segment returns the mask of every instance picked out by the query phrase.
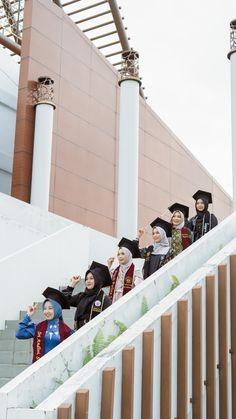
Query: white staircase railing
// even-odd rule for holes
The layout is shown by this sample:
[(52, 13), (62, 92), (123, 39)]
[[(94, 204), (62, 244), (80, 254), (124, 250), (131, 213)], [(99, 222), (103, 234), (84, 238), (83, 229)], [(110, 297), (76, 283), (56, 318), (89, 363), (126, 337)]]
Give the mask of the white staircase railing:
[(59, 382), (67, 380), (69, 376), (79, 370), (82, 365), (85, 348), (92, 343), (94, 337), (99, 329), (102, 328), (105, 336), (111, 335), (116, 333), (116, 328), (114, 325), (114, 320), (119, 320), (124, 322), (128, 328), (137, 321), (141, 315), (141, 308), (144, 296), (146, 298), (150, 309), (169, 293), (171, 284), (171, 275), (176, 275), (181, 282), (186, 281), (188, 277), (201, 267), (214, 255), (218, 252), (220, 248), (228, 244), (236, 236), (236, 212), (225, 220), (217, 227), (170, 262), (115, 304), (85, 326), (40, 360), (19, 375), (9, 383), (0, 389), (0, 417), (5, 419), (7, 412), (13, 412), (14, 409), (28, 409), (33, 404), (37, 406), (53, 393), (59, 385)]

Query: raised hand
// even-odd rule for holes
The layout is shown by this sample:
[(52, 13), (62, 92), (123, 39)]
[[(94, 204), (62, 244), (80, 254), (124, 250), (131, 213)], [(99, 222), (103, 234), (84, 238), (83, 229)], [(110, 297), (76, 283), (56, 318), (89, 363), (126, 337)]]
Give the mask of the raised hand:
[(145, 233), (145, 229), (143, 228), (139, 228), (137, 234), (137, 239), (140, 239)]
[(32, 306), (33, 305), (28, 306), (27, 311), (27, 313), (31, 318), (32, 316), (36, 311), (37, 309), (37, 304), (35, 304)]
[(70, 280), (70, 285), (73, 289), (81, 280), (81, 276), (73, 276)]
[(114, 257), (110, 257), (107, 261), (108, 268), (110, 269), (115, 259)]

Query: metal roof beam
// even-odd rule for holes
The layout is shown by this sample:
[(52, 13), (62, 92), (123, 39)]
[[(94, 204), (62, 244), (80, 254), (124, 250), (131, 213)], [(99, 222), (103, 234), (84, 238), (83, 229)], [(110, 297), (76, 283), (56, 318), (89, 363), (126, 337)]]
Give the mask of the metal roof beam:
[(115, 34), (117, 34), (117, 33), (116, 29), (115, 31), (113, 31), (103, 34), (97, 36), (89, 39), (91, 40), (89, 41), (94, 41), (99, 39), (102, 38)]
[(97, 25), (93, 27), (88, 28), (82, 31), (85, 33), (93, 30), (98, 29), (102, 27), (107, 26), (114, 23), (113, 19), (112, 21), (110, 21)]
[(20, 56), (21, 54), (21, 46), (14, 41), (4, 35), (0, 33), (0, 44), (7, 48), (16, 54)]
[(83, 19), (75, 22), (77, 24), (83, 23), (90, 20), (106, 15), (111, 13), (111, 11), (109, 10), (104, 12), (88, 17)]
[(123, 50), (126, 51), (126, 50), (130, 50), (130, 45), (127, 37), (126, 32), (124, 28), (121, 16), (119, 10), (116, 0), (108, 0), (113, 17), (117, 30)]
[(4, 9), (7, 20), (11, 29), (11, 31), (16, 43), (21, 44), (21, 40), (18, 35), (18, 23), (14, 16), (14, 12), (12, 9), (12, 5), (10, 0), (2, 0), (2, 4)]
[(86, 11), (93, 8), (97, 7), (106, 3), (107, 3), (107, 0), (103, 0), (103, 1), (87, 6), (81, 9), (76, 10), (72, 12), (70, 12), (69, 11), (68, 16), (71, 16), (78, 13)]
[(53, 0), (54, 3), (61, 8), (62, 8), (62, 5), (60, 0)]
[(116, 41), (106, 44), (96, 47), (99, 49), (103, 49), (117, 44), (120, 44), (120, 40), (117, 41)]
[(121, 51), (123, 50), (119, 51), (105, 55), (106, 59), (107, 58), (117, 55), (122, 54), (123, 51)]

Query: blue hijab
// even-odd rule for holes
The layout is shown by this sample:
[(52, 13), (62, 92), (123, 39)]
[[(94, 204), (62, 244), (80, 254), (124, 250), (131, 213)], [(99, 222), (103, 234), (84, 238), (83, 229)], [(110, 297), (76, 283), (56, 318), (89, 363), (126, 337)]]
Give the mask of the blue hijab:
[(62, 309), (60, 304), (56, 301), (50, 298), (48, 298), (43, 302), (43, 306), (42, 307), (44, 311), (44, 308), (45, 304), (48, 300), (52, 305), (54, 310), (54, 315), (53, 320), (58, 319), (59, 319), (63, 320), (62, 313)]

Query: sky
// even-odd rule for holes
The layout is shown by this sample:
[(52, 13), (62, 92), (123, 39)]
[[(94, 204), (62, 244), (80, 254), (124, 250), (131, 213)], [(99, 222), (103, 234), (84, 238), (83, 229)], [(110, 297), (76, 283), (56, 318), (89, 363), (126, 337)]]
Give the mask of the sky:
[(232, 0), (201, 0), (197, 1), (185, 0), (165, 0), (161, 2), (157, 0), (146, 0), (146, 2), (135, 0), (117, 0), (121, 10), (121, 15), (125, 17), (124, 23), (128, 28), (127, 33), (131, 38), (130, 45), (140, 53), (140, 71), (145, 89), (145, 94), (148, 98), (147, 102), (159, 116), (214, 177), (228, 193), (232, 195), (231, 144), (230, 61), (226, 58), (230, 48), (230, 33), (229, 24), (236, 16), (236, 2)]

